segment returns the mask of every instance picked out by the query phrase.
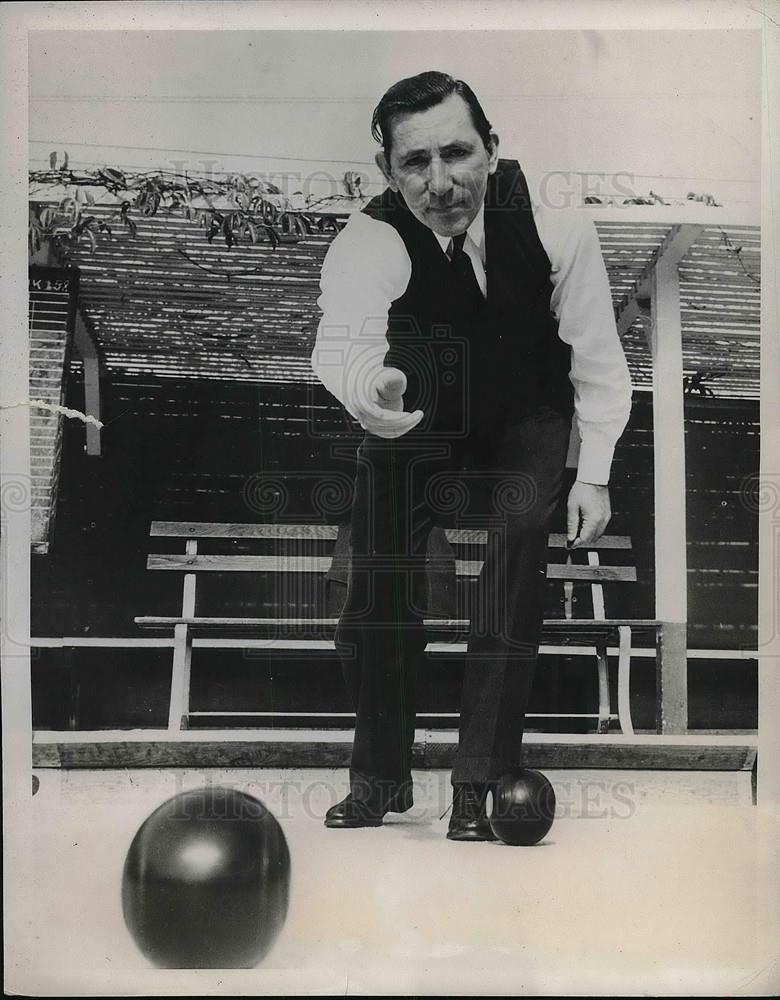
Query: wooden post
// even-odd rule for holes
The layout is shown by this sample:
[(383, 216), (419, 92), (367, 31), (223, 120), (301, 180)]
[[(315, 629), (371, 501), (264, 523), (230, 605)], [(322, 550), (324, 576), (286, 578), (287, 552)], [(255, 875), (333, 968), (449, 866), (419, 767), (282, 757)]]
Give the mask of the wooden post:
[(63, 650), (63, 660), (68, 686), (67, 700), (68, 704), (68, 710), (67, 727), (69, 731), (78, 730), (80, 722), (80, 686), (76, 664), (76, 650), (72, 647), (68, 647)]
[(679, 257), (675, 254), (659, 256), (652, 273), (650, 339), (653, 364), (653, 408), (655, 483), (655, 588), (656, 616), (661, 623), (657, 648), (656, 696), (657, 700), (656, 726), (659, 733), (677, 734), (686, 732), (688, 723), (687, 694), (687, 566), (686, 543), (686, 486), (682, 348), (678, 264)]
[[(168, 727), (169, 732), (176, 732), (184, 728), (189, 711), (192, 646), (192, 630), (188, 624), (177, 624), (174, 628), (174, 645)], [(196, 573), (187, 573), (184, 577), (183, 586), (182, 617), (189, 618), (194, 617), (196, 602)], [(186, 555), (191, 556), (197, 555), (197, 541), (193, 539), (186, 539)]]
[(618, 685), (618, 717), (622, 735), (634, 735), (631, 713), (630, 694), (631, 640), (631, 629), (627, 626), (618, 626), (619, 640)]
[[(99, 364), (98, 357), (83, 357), (84, 376), (85, 413), (100, 419), (101, 406), (100, 401), (99, 372)], [(100, 429), (91, 423), (86, 423), (86, 447), (88, 455), (101, 456), (101, 436)]]
[[(74, 346), (83, 362), (84, 370), (84, 413), (99, 420), (101, 407), (99, 378), (100, 372), (100, 366), (99, 359), (95, 345), (86, 327), (81, 312), (77, 309), (74, 336)], [(86, 424), (86, 449), (88, 455), (101, 456), (101, 442), (100, 429), (90, 422)]]

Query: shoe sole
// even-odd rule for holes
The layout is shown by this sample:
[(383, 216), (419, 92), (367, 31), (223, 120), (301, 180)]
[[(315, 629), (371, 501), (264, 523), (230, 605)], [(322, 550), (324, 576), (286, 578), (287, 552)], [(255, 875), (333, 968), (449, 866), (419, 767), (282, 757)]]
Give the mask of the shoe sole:
[(368, 820), (357, 822), (331, 821), (326, 820), (324, 823), (325, 827), (332, 829), (349, 829), (374, 828), (382, 826), (384, 822), (381, 819), (377, 820)]
[(473, 829), (468, 829), (464, 830), (447, 830), (446, 838), (453, 841), (474, 842), (496, 842), (499, 838), (489, 829), (483, 832)]

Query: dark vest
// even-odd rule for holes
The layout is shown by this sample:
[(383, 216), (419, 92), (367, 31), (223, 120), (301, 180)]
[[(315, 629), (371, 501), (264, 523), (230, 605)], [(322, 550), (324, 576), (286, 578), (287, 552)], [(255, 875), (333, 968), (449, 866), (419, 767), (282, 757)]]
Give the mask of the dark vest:
[(487, 300), (476, 314), (468, 304), (449, 260), (431, 230), (414, 217), (399, 194), (388, 188), (363, 208), (367, 215), (393, 226), (401, 236), (411, 261), (411, 277), (405, 292), (391, 304), (388, 322), (388, 350), (384, 365), (400, 368), (408, 378), (404, 410), (424, 409), (426, 415), (419, 429), (459, 436), (501, 418), (520, 415), (538, 404), (549, 404), (569, 419), (573, 411), (573, 388), (569, 379), (571, 349), (557, 336), (557, 323), (551, 313), (551, 265), (535, 226), (526, 180), (517, 162), (501, 160), (495, 173), (489, 177), (485, 200), (485, 231)]

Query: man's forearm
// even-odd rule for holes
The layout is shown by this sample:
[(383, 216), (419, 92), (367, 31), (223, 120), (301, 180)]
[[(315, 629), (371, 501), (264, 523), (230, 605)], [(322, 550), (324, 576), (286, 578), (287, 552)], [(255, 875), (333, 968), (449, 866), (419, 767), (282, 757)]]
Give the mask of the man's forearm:
[(625, 422), (620, 425), (616, 422), (608, 426), (590, 425), (580, 429), (581, 439), (577, 470), (577, 481), (597, 485), (606, 485), (609, 481), (616, 443), (625, 426)]
[(357, 419), (356, 411), (360, 403), (372, 398), (376, 378), (381, 374), (387, 347), (384, 337), (380, 343), (369, 341), (363, 342), (350, 340), (347, 336), (339, 335), (336, 328), (326, 328), (321, 325), (311, 360), (313, 371), (328, 390)]
[(631, 381), (623, 350), (616, 330), (609, 283), (595, 227), (592, 222), (568, 215), (542, 212), (539, 217), (553, 267), (552, 274), (554, 289), (551, 305), (559, 323), (559, 337), (573, 348), (570, 377), (575, 393), (575, 408), (581, 443), (578, 465), (578, 480), (600, 486), (608, 482), (615, 446), (627, 423), (631, 404)]
[(355, 408), (372, 397), (376, 378), (381, 373), (388, 348), (387, 335), (388, 312), (391, 302), (405, 289), (410, 273), (410, 263), (400, 238), (392, 227), (356, 213), (334, 240), (326, 256), (321, 275), (321, 294), (318, 301), (322, 313), (311, 361), (314, 372), (327, 389), (356, 417)]

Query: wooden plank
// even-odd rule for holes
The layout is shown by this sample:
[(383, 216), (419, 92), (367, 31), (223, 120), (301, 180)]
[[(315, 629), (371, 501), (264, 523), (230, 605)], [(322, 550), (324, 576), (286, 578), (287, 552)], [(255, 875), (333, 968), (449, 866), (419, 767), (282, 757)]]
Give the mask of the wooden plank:
[[(149, 554), (146, 568), (153, 570), (196, 572), (268, 572), (291, 573), (325, 573), (331, 568), (332, 556), (244, 555), (203, 555), (161, 554)], [(591, 581), (636, 581), (636, 571), (634, 567), (584, 566), (550, 564), (547, 569), (547, 578), (552, 579)], [(456, 572), (457, 576), (478, 577), (484, 563), (480, 560), (456, 560)], [(387, 569), (393, 566), (392, 558), (387, 560)]]
[[(295, 740), (281, 740), (266, 732), (261, 740), (250, 730), (227, 734), (216, 730), (196, 733), (190, 730), (167, 739), (151, 732), (141, 739), (101, 741), (89, 739), (101, 734), (72, 732), (70, 741), (57, 733), (37, 734), (33, 744), (33, 766), (42, 768), (89, 769), (147, 767), (304, 767), (347, 768), (351, 757), (350, 734), (339, 740), (304, 731)], [(756, 755), (755, 740), (744, 736), (728, 743), (717, 737), (702, 737), (689, 741), (650, 743), (637, 736), (630, 742), (612, 736), (564, 738), (560, 735), (527, 734), (524, 741), (524, 765), (545, 768), (685, 770), (750, 770)], [(452, 734), (444, 734), (434, 741), (430, 734), (423, 740), (414, 741), (411, 765), (416, 768), (451, 768), (457, 744)]]
[[(84, 379), (85, 413), (99, 420), (101, 415), (101, 402), (99, 372), (99, 362), (97, 358), (86, 357), (83, 359)], [(86, 430), (86, 446), (87, 454), (91, 456), (101, 456), (101, 429), (91, 422), (85, 424)]]
[(563, 620), (544, 620), (542, 627), (541, 639), (545, 643), (553, 643), (564, 644), (592, 641), (608, 638), (616, 638), (620, 627), (631, 627), (632, 631), (645, 637), (651, 637), (658, 627), (643, 621), (635, 626), (629, 626), (625, 623), (619, 622), (581, 622), (575, 625)]
[[(292, 710), (286, 711), (224, 711), (190, 711), (187, 718), (195, 721), (195, 725), (188, 725), (187, 730), (192, 733), (198, 728), (208, 731), (210, 727), (197, 725), (199, 719), (220, 719), (225, 721), (225, 725), (231, 727), (236, 724), (233, 720), (239, 720), (239, 725), (249, 719), (254, 720), (256, 724), (274, 726), (279, 724), (299, 727), (303, 724), (298, 720), (307, 719), (309, 725), (317, 724), (318, 720), (331, 722), (335, 719), (346, 721), (350, 727), (354, 728), (355, 712), (312, 712)], [(599, 719), (598, 713), (574, 713), (570, 712), (552, 713), (530, 712), (525, 715), (525, 719)], [(421, 710), (416, 713), (418, 722), (433, 719), (444, 719), (457, 720), (460, 714), (456, 712), (434, 712)], [(615, 713), (610, 718), (617, 722), (618, 717)]]
[(149, 535), (157, 537), (189, 537), (242, 538), (336, 540), (338, 527), (334, 525), (302, 524), (241, 524), (198, 522), (179, 522), (153, 521)]
[(598, 582), (620, 581), (625, 582), (636, 582), (637, 578), (635, 567), (611, 566), (584, 566), (569, 564), (549, 564), (547, 568), (547, 579)]
[[(147, 743), (127, 743), (105, 744), (84, 742), (79, 744), (56, 744), (53, 752), (33, 744), (33, 767), (59, 767), (67, 769), (86, 769), (144, 767), (298, 767), (303, 766), (340, 768), (348, 766), (351, 750), (348, 745), (326, 742), (313, 742), (309, 744), (242, 742), (203, 743), (170, 741), (151, 741)], [(57, 755), (57, 763), (50, 763), (53, 753)]]
[[(717, 771), (750, 770), (755, 756), (755, 748), (748, 746), (729, 747), (683, 746), (652, 747), (611, 745), (600, 746), (586, 745), (578, 747), (565, 744), (532, 744), (527, 738), (524, 742), (523, 766), (537, 768), (562, 768), (652, 770), (712, 770)], [(426, 747), (423, 762), (412, 766), (431, 768), (448, 768), (453, 766), (457, 744), (453, 743)]]
[[(96, 344), (85, 322), (81, 309), (77, 308), (75, 316), (74, 347), (83, 361), (84, 377), (84, 412), (100, 420), (101, 404), (99, 374), (99, 358)], [(91, 423), (86, 423), (87, 454), (91, 456), (99, 456), (101, 452), (100, 428)]]
[(147, 569), (154, 570), (229, 572), (275, 572), (298, 573), (325, 573), (331, 568), (331, 556), (245, 555), (210, 555), (150, 554), (147, 561)]
[(684, 732), (687, 727), (687, 707), (688, 703), (687, 680), (687, 624), (682, 622), (662, 622), (659, 630), (656, 663), (656, 718), (659, 733), (671, 733)]
[[(311, 639), (311, 634), (323, 630), (328, 634), (334, 632), (337, 619), (285, 619), (281, 620), (248, 618), (181, 618), (161, 617), (136, 618), (136, 623), (142, 628), (167, 630), (186, 624), (199, 636), (220, 633), (240, 632), (245, 636), (268, 635), (265, 640), (258, 639), (258, 648), (273, 649), (335, 649), (331, 639)], [(608, 621), (549, 619), (543, 623), (541, 637), (543, 644), (557, 644), (556, 648), (574, 655), (581, 650), (578, 644), (616, 637), (619, 627), (631, 627), (634, 633), (649, 635), (659, 628), (658, 624), (642, 620), (637, 621), (613, 620)], [(465, 642), (457, 642), (457, 638), (466, 639), (469, 629), (468, 619), (456, 621), (425, 619), (423, 623), (434, 634), (447, 634), (447, 640), (428, 641), (427, 651), (454, 653), (465, 649)], [(277, 638), (272, 634), (280, 629), (284, 630), (286, 638)], [(297, 629), (304, 635), (293, 636)]]
[[(565, 643), (559, 644), (555, 642), (556, 636), (546, 635), (543, 631), (539, 648), (539, 655), (570, 656), (577, 656), (594, 657), (596, 653), (596, 641), (603, 640), (605, 636), (578, 636), (578, 643), (587, 642), (592, 638), (593, 644), (587, 645)], [(446, 642), (431, 641), (426, 644), (425, 651), (431, 657), (432, 661), (445, 657), (450, 659), (456, 654), (466, 653), (468, 644), (464, 641), (458, 643), (448, 639)], [(649, 649), (636, 648), (631, 650), (633, 656), (640, 656), (644, 654), (655, 655), (655, 648)], [(617, 647), (607, 647), (607, 653), (611, 656), (616, 656), (618, 651)]]
[[(283, 627), (288, 628), (307, 628), (327, 626), (335, 626), (338, 622), (338, 618), (323, 618), (319, 617), (303, 618), (282, 617), (278, 618), (258, 617), (227, 617), (139, 616), (133, 620), (142, 627), (171, 627), (177, 624), (187, 624), (200, 627), (273, 628)], [(447, 620), (444, 626), (455, 624), (462, 625), (469, 622), (458, 622)], [(438, 623), (431, 619), (431, 623)]]
[[(473, 529), (445, 529), (445, 535), (448, 541), (453, 544), (486, 544), (488, 534), (487, 530)], [(603, 536), (590, 546), (583, 546), (576, 551), (584, 551), (608, 549), (619, 550), (630, 550), (632, 545), (630, 536)], [(550, 533), (548, 540), (548, 547), (567, 549), (567, 535), (562, 533)]]
[(655, 525), (655, 592), (656, 618), (665, 623), (666, 640), (659, 643), (657, 723), (665, 733), (681, 733), (687, 730), (687, 662), (685, 654), (685, 635), (687, 619), (686, 476), (682, 351), (679, 280), (677, 270), (678, 258), (666, 259), (662, 257), (652, 272), (652, 318), (650, 334), (650, 346), (653, 359), (653, 395), (655, 470), (654, 497)]
[[(338, 525), (300, 524), (240, 524), (226, 523), (153, 521), (149, 536), (160, 537), (196, 537), (335, 540), (338, 530)], [(446, 528), (445, 535), (452, 544), (486, 544), (488, 531), (480, 529)], [(591, 546), (583, 547), (584, 552), (590, 549), (632, 549), (630, 536), (603, 536)], [(551, 548), (566, 548), (567, 536), (561, 533), (551, 533), (547, 542)]]
[(57, 636), (37, 636), (31, 638), (30, 645), (31, 649), (42, 648), (66, 648), (70, 647), (101, 648), (160, 648), (173, 647), (174, 643), (172, 635), (165, 637), (144, 638), (138, 637)]
[(33, 766), (43, 768), (58, 768), (62, 766), (62, 760), (60, 752), (60, 744), (55, 742), (33, 744), (32, 755)]
[[(304, 628), (334, 626), (338, 623), (338, 618), (330, 617), (283, 617), (277, 618), (265, 617), (149, 616), (138, 616), (133, 620), (142, 627), (172, 627), (178, 624), (187, 624), (192, 626), (211, 627), (259, 628), (296, 627)], [(626, 625), (649, 628), (657, 627), (660, 623), (645, 619), (545, 619), (544, 626), (552, 628), (560, 627), (562, 631), (570, 630), (574, 635), (583, 628), (592, 627), (602, 630), (606, 627), (611, 628)], [(470, 619), (433, 619), (425, 618), (422, 623), (426, 626), (442, 630), (468, 628)], [(123, 641), (110, 639), (105, 642)]]
[(672, 224), (667, 235), (646, 263), (634, 282), (634, 286), (619, 305), (617, 311), (617, 324), (619, 336), (623, 337), (629, 328), (642, 312), (641, 300), (650, 297), (654, 275), (662, 261), (666, 267), (676, 267), (693, 245), (703, 230), (703, 226), (687, 224)]
[[(528, 741), (546, 743), (559, 742), (571, 745), (600, 745), (606, 741), (615, 746), (638, 746), (661, 747), (676, 745), (684, 746), (733, 747), (745, 744), (754, 748), (759, 744), (756, 730), (734, 731), (703, 730), (688, 734), (664, 735), (646, 732), (628, 736), (622, 735), (528, 733)], [(190, 742), (200, 738), (185, 730), (171, 737), (166, 728), (136, 728), (127, 730), (86, 730), (79, 732), (48, 730), (33, 730), (33, 742), (43, 744), (55, 742), (76, 743), (86, 740), (100, 743), (143, 742), (160, 739)], [(277, 740), (289, 742), (321, 738), (322, 730), (276, 729), (253, 728), (250, 737), (259, 741)], [(416, 727), (415, 738), (418, 742), (449, 742), (455, 737), (455, 731), (425, 730)], [(212, 731), (202, 739), (218, 741), (250, 738), (245, 734), (237, 736), (233, 730)], [(328, 733), (328, 741), (351, 742), (351, 734), (343, 731)]]
[[(128, 648), (172, 648), (174, 643), (171, 635), (151, 638), (133, 637), (118, 637), (77, 636), (33, 637), (30, 644), (31, 648)], [(758, 657), (758, 650), (746, 648), (689, 648), (687, 652), (688, 659), (737, 661), (744, 660), (755, 661)], [(239, 638), (217, 638), (196, 638), (193, 643), (196, 648), (242, 649), (267, 649), (267, 639)], [(542, 651), (571, 655), (591, 653), (591, 648), (555, 646), (546, 648)], [(632, 647), (631, 657), (656, 658), (656, 648)], [(436, 651), (435, 647), (446, 647), (445, 652), (454, 647), (449, 643), (429, 643), (427, 649)], [(647, 623), (641, 621), (631, 622), (633, 632)], [(609, 656), (618, 656), (618, 647), (608, 647)]]
[[(183, 619), (194, 617), (195, 613), (196, 599), (196, 586), (197, 578), (194, 573), (188, 573), (184, 575), (183, 590), (183, 595), (181, 615)], [(187, 557), (192, 557), (197, 555), (197, 539), (188, 539), (185, 544), (186, 554)]]
[(622, 625), (619, 629), (619, 641), (618, 672), (617, 677), (618, 717), (622, 733), (633, 736), (634, 731), (631, 712), (630, 687), (631, 630)]
[(267, 629), (272, 628), (310, 628), (328, 626), (334, 627), (338, 622), (338, 618), (288, 618), (238, 617), (139, 616), (134, 619), (135, 623), (142, 627), (172, 627), (178, 624), (185, 624), (206, 629), (211, 628)]

